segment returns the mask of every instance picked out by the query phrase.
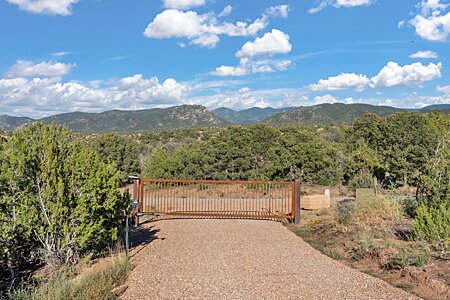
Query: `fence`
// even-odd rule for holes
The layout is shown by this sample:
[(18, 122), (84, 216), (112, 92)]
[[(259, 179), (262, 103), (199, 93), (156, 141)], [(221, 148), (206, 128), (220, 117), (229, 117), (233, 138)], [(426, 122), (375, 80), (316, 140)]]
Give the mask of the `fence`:
[(153, 179), (137, 179), (134, 184), (134, 196), (139, 202), (139, 215), (151, 214), (156, 215), (162, 214), (169, 215), (199, 217), (255, 218), (282, 219), (289, 219), (299, 223), (300, 197), (300, 182), (246, 181), (211, 180), (175, 180)]

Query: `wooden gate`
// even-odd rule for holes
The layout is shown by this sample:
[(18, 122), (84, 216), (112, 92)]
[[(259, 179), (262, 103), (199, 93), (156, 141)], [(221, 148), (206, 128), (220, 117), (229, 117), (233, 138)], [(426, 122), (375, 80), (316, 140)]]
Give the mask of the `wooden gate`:
[(300, 193), (300, 182), (246, 181), (206, 180), (175, 180), (153, 179), (136, 179), (134, 185), (134, 198), (139, 201), (138, 215), (167, 215), (201, 217), (252, 218), (277, 219), (289, 219), (299, 223)]

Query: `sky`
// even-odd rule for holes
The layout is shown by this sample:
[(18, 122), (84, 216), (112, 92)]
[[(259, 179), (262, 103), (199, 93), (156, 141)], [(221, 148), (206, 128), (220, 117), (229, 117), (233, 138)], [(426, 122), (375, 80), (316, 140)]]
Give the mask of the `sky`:
[(113, 109), (132, 110), (188, 104), (199, 104), (210, 108), (227, 107), (238, 110), (256, 106), (265, 107), (309, 106), (324, 103), (363, 103), (408, 108), (420, 108), (428, 105), (450, 103), (450, 0), (293, 0), (289, 1), (195, 0), (0, 0), (0, 114), (40, 118), (55, 114), (78, 111), (99, 112)]

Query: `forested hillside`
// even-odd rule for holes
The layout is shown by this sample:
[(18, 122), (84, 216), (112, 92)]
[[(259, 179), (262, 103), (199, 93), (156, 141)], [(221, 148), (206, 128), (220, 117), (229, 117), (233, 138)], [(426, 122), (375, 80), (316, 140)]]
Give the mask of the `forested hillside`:
[(226, 125), (225, 121), (208, 111), (206, 107), (197, 105), (182, 105), (163, 109), (157, 108), (148, 110), (128, 111), (113, 110), (101, 113), (71, 113), (58, 115), (43, 119), (41, 120), (47, 124), (55, 124), (68, 125), (73, 131), (85, 131), (102, 132), (113, 131), (122, 132), (141, 131), (159, 129), (193, 128), (210, 127), (216, 127)]
[(238, 111), (228, 108), (223, 107), (210, 111), (230, 123), (237, 124), (252, 124), (261, 122), (277, 114), (287, 112), (295, 108), (293, 107), (289, 107), (276, 109), (271, 107), (263, 108), (255, 107), (243, 110)]
[(320, 125), (331, 124), (349, 124), (353, 122), (358, 118), (367, 113), (373, 113), (381, 117), (385, 117), (406, 110), (397, 108), (385, 106), (376, 106), (364, 104), (347, 104), (339, 103), (329, 104), (327, 103), (309, 107), (299, 107), (284, 113), (278, 114), (264, 121), (265, 123), (273, 125), (302, 124), (316, 124)]
[(199, 128), (217, 128), (232, 124), (254, 124), (261, 123), (278, 126), (283, 125), (327, 125), (332, 124), (336, 125), (352, 123), (358, 118), (367, 113), (372, 113), (384, 117), (403, 111), (416, 111), (424, 113), (434, 110), (439, 110), (446, 113), (450, 112), (448, 105), (435, 105), (418, 110), (397, 108), (385, 106), (377, 106), (365, 104), (348, 104), (336, 103), (299, 107), (288, 107), (275, 109), (270, 107), (264, 108), (254, 107), (238, 111), (223, 107), (210, 111), (206, 107), (198, 105), (188, 105), (176, 106), (163, 109), (159, 108), (144, 110), (126, 111), (114, 110), (96, 113), (75, 112), (55, 115), (38, 120), (22, 117), (0, 116), (0, 130), (13, 130), (21, 128), (33, 122), (40, 121), (49, 124), (67, 125), (71, 130), (79, 132), (129, 132), (174, 129)]
[(446, 138), (446, 131), (449, 125), (449, 118), (444, 114), (436, 112), (425, 114), (414, 112), (404, 112), (384, 118), (371, 114), (366, 114), (350, 125), (317, 127), (312, 125), (308, 126), (293, 126), (271, 127), (266, 125), (232, 126), (202, 134), (201, 140), (195, 136), (190, 140), (169, 139), (153, 144), (147, 164), (144, 169), (144, 174), (149, 177), (201, 179), (247, 179), (292, 180), (300, 178), (305, 182), (316, 184), (331, 184), (348, 183), (359, 171), (368, 170), (382, 180), (386, 171), (394, 176), (396, 185), (410, 184), (417, 185), (419, 177), (424, 171), (427, 163), (433, 156), (440, 142)]

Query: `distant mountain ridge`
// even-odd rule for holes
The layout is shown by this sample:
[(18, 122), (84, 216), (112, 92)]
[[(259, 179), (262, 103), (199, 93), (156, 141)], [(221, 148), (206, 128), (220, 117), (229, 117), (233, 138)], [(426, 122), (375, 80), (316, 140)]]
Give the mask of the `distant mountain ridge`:
[(279, 113), (288, 112), (296, 107), (288, 107), (277, 109), (271, 107), (263, 108), (254, 107), (247, 109), (239, 111), (224, 107), (221, 107), (211, 111), (213, 113), (225, 120), (231, 123), (238, 124), (249, 124), (258, 123), (263, 121)]
[(324, 104), (302, 107), (289, 107), (277, 109), (271, 108), (251, 108), (239, 111), (223, 107), (210, 111), (206, 107), (199, 105), (184, 105), (171, 107), (132, 111), (112, 110), (99, 113), (91, 113), (77, 112), (60, 114), (38, 120), (25, 117), (15, 117), (4, 115), (0, 116), (0, 130), (13, 130), (24, 127), (32, 122), (41, 121), (47, 124), (65, 124), (75, 131), (85, 131), (98, 132), (115, 131), (120, 132), (143, 131), (163, 129), (222, 127), (231, 124), (243, 124), (264, 123), (269, 125), (312, 124), (320, 125), (350, 123), (366, 113), (373, 113), (383, 117), (404, 111), (412, 111), (427, 112), (433, 110), (439, 110), (450, 113), (450, 104), (434, 105), (423, 108), (419, 110), (397, 108), (385, 106), (377, 106), (366, 104), (348, 104), (336, 103), (334, 104)]
[(0, 129), (7, 130), (12, 130), (29, 123), (33, 121), (41, 121), (47, 124), (56, 124), (67, 125), (72, 131), (87, 131), (98, 132), (115, 131), (119, 132), (142, 131), (160, 129), (194, 128), (215, 127), (219, 127), (227, 125), (229, 123), (210, 112), (206, 107), (198, 105), (182, 105), (166, 108), (159, 108), (144, 110), (130, 111), (114, 110), (97, 113), (92, 113), (78, 112), (59, 114), (38, 120), (28, 119), (32, 121), (25, 120), (25, 124), (21, 124), (19, 118), (13, 117), (9, 117), (9, 123), (0, 123)]
[(26, 117), (15, 117), (7, 115), (0, 115), (0, 130), (14, 130), (22, 127), (36, 120)]
[(272, 125), (306, 124), (315, 124), (319, 125), (334, 124), (351, 123), (358, 118), (367, 113), (373, 113), (383, 117), (385, 117), (402, 111), (406, 111), (408, 109), (403, 109), (385, 106), (375, 106), (367, 104), (349, 104), (337, 103), (331, 104), (327, 103), (318, 105), (306, 107), (299, 107), (284, 113), (277, 114), (270, 118), (265, 120), (264, 123)]

